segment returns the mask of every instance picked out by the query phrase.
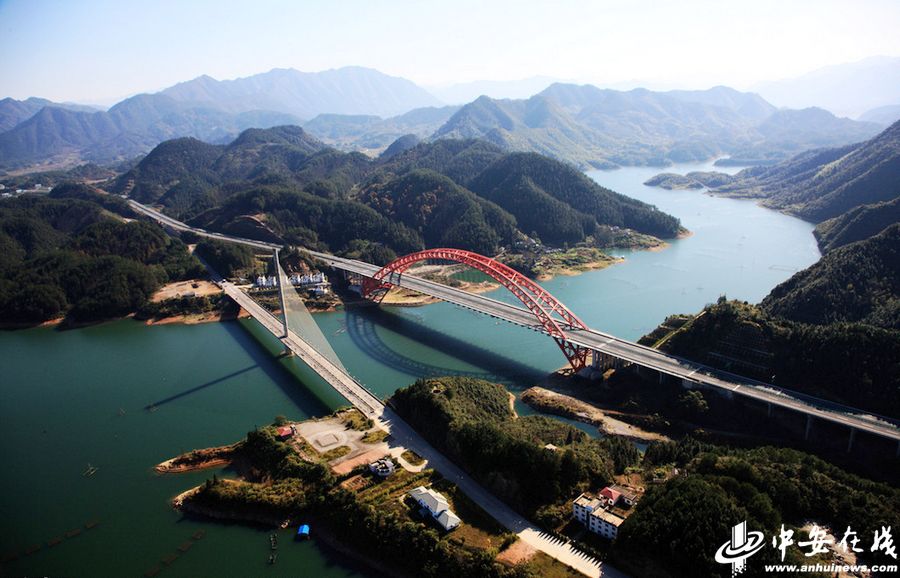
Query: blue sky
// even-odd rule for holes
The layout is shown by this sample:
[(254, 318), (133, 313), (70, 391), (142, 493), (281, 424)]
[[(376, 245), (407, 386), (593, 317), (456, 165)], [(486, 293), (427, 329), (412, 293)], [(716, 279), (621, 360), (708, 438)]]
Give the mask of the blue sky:
[(657, 87), (706, 87), (723, 83), (743, 89), (761, 81), (795, 76), (820, 67), (880, 55), (900, 56), (900, 3), (896, 0), (817, 1), (787, 0), (575, 1), (539, 2), (495, 0), (413, 1), (366, 0), (298, 1), (257, 0), (250, 2), (214, 1), (0, 0), (0, 97), (41, 96), (55, 100), (108, 103), (137, 92), (152, 91), (205, 74), (221, 79), (245, 76), (279, 67), (313, 71), (350, 65), (367, 66), (429, 86), (484, 79), (511, 80), (539, 75), (602, 84), (636, 81)]

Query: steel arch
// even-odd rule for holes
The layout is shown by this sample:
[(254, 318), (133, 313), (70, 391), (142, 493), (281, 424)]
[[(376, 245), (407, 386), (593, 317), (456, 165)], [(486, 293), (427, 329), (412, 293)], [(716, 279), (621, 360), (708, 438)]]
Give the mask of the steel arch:
[(587, 365), (589, 350), (575, 345), (569, 342), (565, 331), (575, 329), (587, 329), (586, 325), (564, 305), (537, 283), (508, 266), (491, 258), (466, 250), (446, 248), (437, 248), (417, 252), (400, 257), (382, 268), (372, 278), (365, 278), (361, 288), (364, 297), (382, 296), (393, 285), (392, 276), (401, 274), (414, 264), (423, 261), (432, 259), (449, 261), (461, 263), (485, 273), (502, 285), (520, 300), (531, 312), (542, 326), (544, 331), (553, 338), (575, 371), (582, 369)]

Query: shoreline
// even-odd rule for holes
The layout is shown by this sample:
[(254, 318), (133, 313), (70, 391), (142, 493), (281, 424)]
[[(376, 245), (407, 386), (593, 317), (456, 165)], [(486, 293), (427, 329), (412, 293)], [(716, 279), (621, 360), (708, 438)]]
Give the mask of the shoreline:
[[(154, 468), (156, 472), (161, 474), (174, 473), (182, 473), (207, 469), (228, 465), (234, 462), (236, 455), (243, 446), (243, 442), (237, 442), (229, 445), (207, 448), (186, 452), (157, 464)], [(196, 462), (189, 461), (197, 458)]]
[[(601, 434), (621, 436), (640, 443), (648, 443), (654, 441), (672, 441), (666, 435), (644, 429), (619, 419), (614, 416), (625, 415), (621, 411), (604, 408), (580, 398), (572, 388), (556, 388), (550, 389), (558, 379), (553, 379), (559, 374), (552, 374), (550, 378), (545, 380), (541, 386), (534, 386), (524, 391), (521, 396), (522, 401), (539, 412), (561, 416), (597, 427)], [(559, 389), (567, 389), (566, 393), (559, 391)]]
[[(563, 267), (555, 268), (539, 274), (534, 278), (538, 281), (549, 281), (558, 276), (577, 276), (588, 272), (602, 270), (614, 265), (621, 264), (627, 260), (623, 257), (617, 257), (609, 256), (608, 259), (599, 260), (587, 262), (573, 267)], [(655, 250), (654, 246), (646, 250)]]

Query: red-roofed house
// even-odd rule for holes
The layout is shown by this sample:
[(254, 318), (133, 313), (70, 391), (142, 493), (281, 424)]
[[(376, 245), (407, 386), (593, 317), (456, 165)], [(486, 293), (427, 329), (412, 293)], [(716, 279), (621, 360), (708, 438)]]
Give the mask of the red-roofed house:
[(293, 426), (282, 426), (277, 429), (277, 435), (279, 439), (285, 439), (289, 438), (294, 434), (294, 430)]
[(621, 496), (620, 492), (612, 487), (604, 487), (599, 493), (607, 502), (608, 506), (614, 506), (618, 501)]

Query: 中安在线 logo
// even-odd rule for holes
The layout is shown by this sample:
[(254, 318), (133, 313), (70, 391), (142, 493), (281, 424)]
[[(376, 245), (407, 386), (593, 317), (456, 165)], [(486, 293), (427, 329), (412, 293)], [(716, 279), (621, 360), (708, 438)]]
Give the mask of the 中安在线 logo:
[(741, 574), (746, 568), (746, 560), (761, 549), (764, 544), (764, 536), (762, 532), (756, 531), (747, 532), (747, 523), (744, 521), (732, 527), (732, 539), (725, 543), (717, 550), (715, 557), (716, 561), (723, 564), (732, 564), (732, 577)]

